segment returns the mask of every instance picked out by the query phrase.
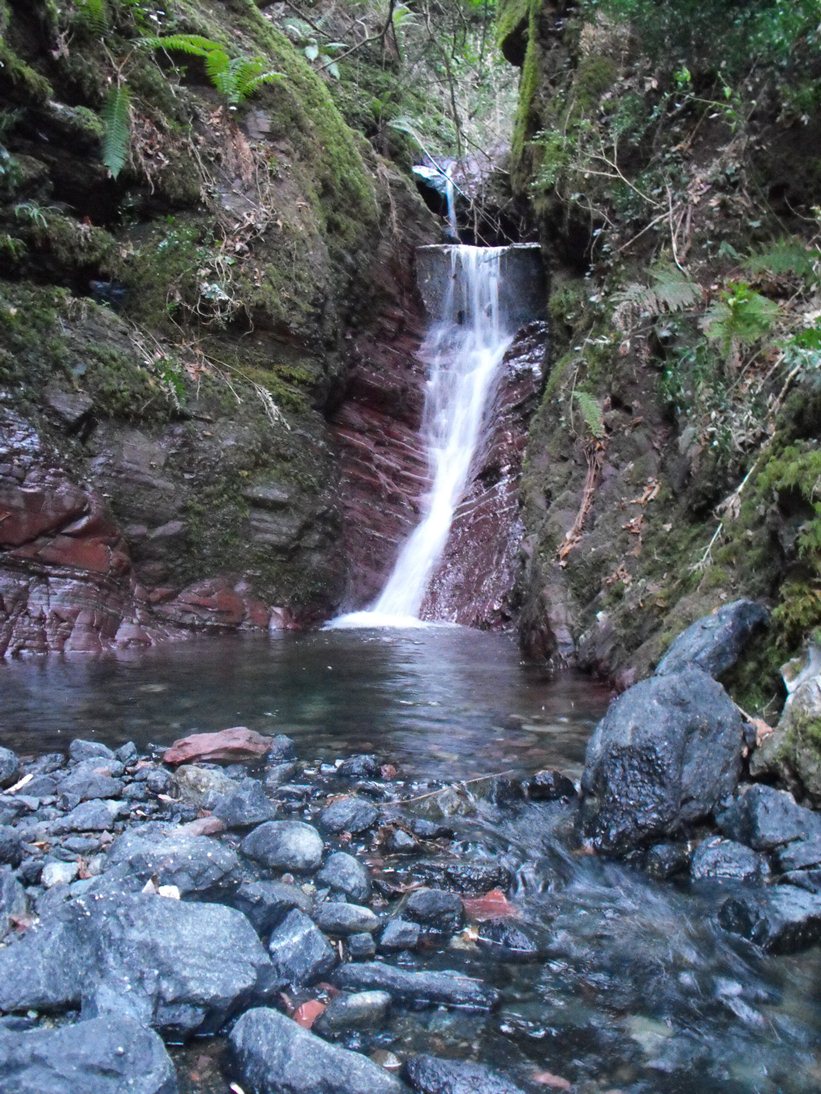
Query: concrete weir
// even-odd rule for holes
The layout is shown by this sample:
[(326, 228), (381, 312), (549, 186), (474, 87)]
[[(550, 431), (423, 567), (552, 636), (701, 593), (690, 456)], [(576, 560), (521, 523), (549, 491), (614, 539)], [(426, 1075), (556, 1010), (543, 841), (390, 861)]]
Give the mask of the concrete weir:
[[(529, 321), (545, 319), (546, 281), (539, 243), (512, 244), (499, 250), (499, 311), (506, 316), (509, 328), (515, 330)], [(453, 288), (448, 283), (453, 276), (451, 259), (452, 245), (428, 245), (416, 249), (417, 283), (429, 318), (434, 321), (449, 318), (453, 299)]]

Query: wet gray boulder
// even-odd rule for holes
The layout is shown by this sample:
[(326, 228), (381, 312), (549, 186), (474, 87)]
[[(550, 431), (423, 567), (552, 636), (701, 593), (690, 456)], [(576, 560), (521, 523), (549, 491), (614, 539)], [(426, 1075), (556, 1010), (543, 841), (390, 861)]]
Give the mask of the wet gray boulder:
[(309, 896), (296, 886), (282, 882), (262, 879), (253, 881), (243, 882), (232, 896), (229, 902), (246, 916), (260, 935), (266, 935), (283, 920), (286, 914), (296, 907), (306, 913), (310, 912), (312, 902)]
[(770, 851), (788, 844), (814, 837), (821, 838), (821, 816), (797, 804), (790, 793), (763, 784), (755, 784), (743, 791), (729, 806), (718, 813), (716, 819), (719, 830), (726, 835), (755, 849)]
[(178, 1089), (175, 1069), (159, 1035), (127, 1017), (107, 1017), (94, 1019), (56, 1029), (39, 1029), (23, 1032), (0, 1029), (0, 1080), (4, 1094), (148, 1094), (176, 1094)]
[(404, 1088), (400, 1082), (364, 1056), (327, 1043), (275, 1010), (259, 1007), (243, 1014), (235, 1024), (228, 1039), (245, 1090), (250, 1094), (268, 1094), (272, 1090), (282, 1094), (399, 1094)]
[(681, 672), (652, 677), (633, 686), (613, 703), (588, 742), (582, 782), (582, 830), (602, 852), (621, 854), (668, 836), (709, 815), (736, 787), (740, 770), (743, 735), (742, 717), (722, 686), (700, 669), (690, 667)]
[(495, 960), (524, 962), (533, 960), (539, 956), (539, 948), (536, 942), (527, 931), (506, 919), (487, 920), (480, 925), (477, 943), (481, 951)]
[(321, 836), (311, 825), (298, 821), (268, 821), (255, 828), (241, 843), (241, 852), (261, 865), (270, 869), (303, 872), (314, 872), (320, 865), (324, 846)]
[(269, 747), (264, 758), (266, 765), (274, 765), (289, 761), (295, 760), (297, 756), (297, 751), (296, 744), (293, 739), (284, 734), (278, 734), (271, 738)]
[(776, 885), (763, 890), (741, 893), (730, 898), (719, 908), (718, 921), (724, 929), (743, 936), (769, 952), (782, 953), (798, 951), (811, 945), (821, 937), (821, 894), (810, 892), (792, 885)]
[(525, 1094), (521, 1088), (497, 1072), (482, 1065), (467, 1061), (445, 1059), (430, 1055), (425, 1054), (412, 1057), (405, 1065), (405, 1074), (413, 1089), (421, 1094)]
[(139, 891), (150, 878), (159, 886), (176, 886), (183, 897), (204, 900), (222, 900), (228, 898), (239, 886), (241, 878), (239, 858), (232, 848), (206, 836), (191, 836), (171, 829), (138, 830), (128, 831), (113, 843), (106, 859), (104, 876), (96, 888)]
[(333, 852), (328, 858), (316, 877), (316, 882), (346, 896), (351, 900), (358, 903), (365, 902), (370, 898), (372, 887), (370, 876), (365, 866), (354, 857), (346, 852)]
[(423, 888), (410, 893), (403, 912), (406, 917), (422, 924), (430, 930), (446, 933), (452, 933), (460, 929), (464, 922), (464, 911), (462, 901), (457, 894), (443, 890)]
[(343, 761), (336, 773), (342, 777), (356, 779), (367, 779), (377, 777), (380, 773), (380, 763), (375, 754), (357, 754)]
[(368, 802), (354, 796), (347, 796), (335, 800), (321, 811), (319, 818), (319, 825), (323, 830), (335, 834), (346, 832), (356, 834), (366, 831), (371, 828), (377, 823), (379, 816), (378, 810)]
[(252, 827), (273, 819), (277, 811), (276, 805), (267, 797), (260, 781), (252, 778), (246, 778), (230, 793), (220, 796), (214, 803), (212, 809), (213, 814), (223, 821), (228, 829)]
[(309, 985), (330, 971), (337, 963), (337, 954), (330, 942), (309, 917), (297, 908), (287, 913), (281, 923), (271, 934), (268, 949), (274, 972), (274, 983), (277, 988)]
[(574, 800), (577, 796), (576, 786), (570, 779), (559, 771), (551, 769), (546, 769), (536, 773), (524, 782), (523, 788), (529, 800), (542, 802), (561, 801), (568, 802)]
[(414, 867), (415, 876), (438, 888), (454, 891), (467, 895), (481, 895), (495, 888), (508, 892), (513, 880), (510, 872), (502, 863), (477, 859), (469, 862), (455, 861), (438, 861), (418, 862)]
[(686, 629), (674, 640), (656, 668), (656, 675), (666, 675), (679, 672), (688, 667), (697, 667), (714, 677), (720, 676), (735, 664), (751, 636), (768, 622), (769, 614), (763, 606), (751, 600), (741, 599), (722, 607), (712, 614), (699, 619)]
[(11, 750), (4, 747), (0, 747), (0, 788), (4, 788), (9, 786), (16, 782), (19, 776), (20, 768), (19, 760), (16, 754)]
[(273, 970), (252, 925), (237, 911), (220, 905), (187, 903), (148, 894), (91, 895), (61, 904), (38, 930), (30, 930), (21, 940), (0, 951), (0, 1011), (11, 1012), (32, 1009), (51, 1011), (82, 1005), (84, 1017), (124, 1014), (176, 1036), (214, 1033), (239, 1009), (269, 996)]
[(400, 917), (390, 920), (382, 930), (379, 937), (379, 950), (383, 953), (392, 953), (416, 949), (422, 935), (422, 929), (418, 923), (408, 921)]
[(396, 1000), (409, 1003), (461, 1007), (465, 1009), (482, 1010), (492, 1009), (498, 1002), (498, 992), (481, 982), (454, 970), (426, 971), (414, 971), (376, 962), (346, 964), (337, 969), (332, 978), (333, 982), (344, 990), (385, 990)]
[(115, 760), (115, 753), (102, 742), (82, 739), (73, 739), (69, 746), (69, 758), (73, 761), (78, 762), (100, 758), (110, 760)]
[(375, 931), (379, 924), (379, 920), (375, 913), (366, 907), (350, 903), (331, 902), (317, 904), (314, 910), (313, 917), (318, 926), (325, 932), (335, 937)]
[(768, 863), (765, 856), (738, 842), (718, 837), (713, 837), (705, 840), (697, 847), (692, 856), (690, 866), (690, 875), (693, 880), (715, 880), (760, 881), (766, 879), (770, 872)]
[(368, 991), (352, 994), (340, 993), (334, 997), (316, 1022), (313, 1028), (322, 1036), (334, 1035), (343, 1031), (375, 1029), (383, 1023), (390, 1008), (391, 996), (385, 991)]

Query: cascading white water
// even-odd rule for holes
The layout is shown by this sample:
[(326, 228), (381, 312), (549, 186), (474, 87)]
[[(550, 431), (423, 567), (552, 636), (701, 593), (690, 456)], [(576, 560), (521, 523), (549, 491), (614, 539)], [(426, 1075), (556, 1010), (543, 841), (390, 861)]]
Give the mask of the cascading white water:
[(366, 610), (339, 617), (331, 627), (367, 627), (416, 625), (429, 582), (445, 548), (454, 515), (465, 489), (503, 357), (514, 336), (499, 306), (500, 258), (507, 248), (482, 248), (457, 245), (442, 248), (450, 256), (450, 274), (441, 313), (443, 318), (433, 324), (420, 352), (429, 369), (421, 433), (429, 464), (432, 487), (424, 499), (420, 522), (402, 548), (381, 596)]

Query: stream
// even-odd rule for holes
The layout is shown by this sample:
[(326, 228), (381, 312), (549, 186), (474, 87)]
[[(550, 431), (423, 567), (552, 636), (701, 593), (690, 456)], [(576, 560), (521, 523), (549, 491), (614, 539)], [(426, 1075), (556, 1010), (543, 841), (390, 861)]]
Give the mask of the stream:
[[(448, 853), (460, 861), (488, 860), (505, 865), (513, 876), (511, 925), (525, 932), (537, 950), (527, 960), (464, 934), (427, 942), (421, 953), (398, 957), (406, 967), (454, 968), (479, 977), (502, 992), (502, 1006), (487, 1014), (460, 1010), (397, 1008), (379, 1031), (348, 1033), (342, 1043), (369, 1054), (388, 1051), (403, 1058), (414, 1050), (479, 1061), (501, 1070), (525, 1089), (621, 1090), (641, 1094), (685, 1094), (708, 1091), (802, 1093), (820, 1087), (821, 949), (785, 957), (769, 957), (717, 927), (713, 914), (731, 883), (656, 883), (638, 870), (568, 850), (566, 813), (559, 805), (494, 799), (479, 784), (405, 806), (417, 815), (440, 821), (453, 831)], [(450, 626), (429, 626), (411, 630), (343, 631), (277, 636), (268, 641), (236, 637), (170, 646), (143, 654), (95, 659), (48, 658), (2, 665), (1, 743), (26, 753), (66, 748), (73, 737), (165, 743), (188, 732), (238, 724), (293, 736), (302, 760), (331, 761), (369, 749), (398, 767), (397, 786), (403, 796), (417, 796), (436, 786), (502, 771), (522, 775), (550, 765), (578, 775), (586, 738), (607, 703), (606, 688), (574, 675), (547, 678), (538, 668), (521, 663), (513, 639)], [(223, 1041), (218, 1038), (174, 1050), (183, 1091), (192, 1094), (225, 1092)], [(400, 889), (414, 880), (415, 861), (371, 849), (362, 850), (378, 880)]]

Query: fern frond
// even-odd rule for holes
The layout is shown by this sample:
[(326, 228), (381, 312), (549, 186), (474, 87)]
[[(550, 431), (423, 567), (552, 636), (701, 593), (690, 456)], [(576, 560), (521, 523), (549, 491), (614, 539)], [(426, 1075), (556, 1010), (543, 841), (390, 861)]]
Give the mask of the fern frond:
[(767, 273), (777, 276), (793, 276), (812, 281), (818, 280), (821, 255), (817, 248), (810, 250), (801, 242), (793, 237), (785, 236), (774, 241), (751, 256), (742, 264), (746, 270), (758, 274)]
[(729, 290), (722, 292), (719, 300), (714, 302), (706, 312), (702, 325), (707, 338), (722, 343), (726, 349), (733, 345), (749, 345), (761, 339), (772, 330), (780, 313), (779, 304), (752, 290), (745, 283), (737, 283)]
[(605, 431), (602, 410), (599, 404), (591, 394), (583, 390), (577, 389), (572, 393), (587, 428), (592, 437), (597, 440), (604, 439)]
[(95, 36), (102, 36), (109, 27), (109, 15), (107, 0), (79, 0), (78, 8), (79, 23)]
[(699, 303), (702, 298), (702, 290), (700, 286), (689, 278), (677, 267), (671, 264), (664, 264), (654, 267), (650, 272), (650, 276), (653, 283), (653, 290), (662, 310), (673, 313), (684, 310)]
[(131, 106), (131, 96), (126, 84), (113, 88), (103, 107), (102, 114), (104, 129), (102, 144), (102, 159), (112, 178), (116, 179), (124, 166), (129, 152), (131, 132), (130, 128)]
[(173, 35), (147, 37), (140, 40), (140, 45), (153, 49), (161, 48), (170, 51), (181, 52), (193, 56), (205, 58), (214, 51), (224, 52), (218, 43), (202, 36), (191, 34), (177, 34)]

